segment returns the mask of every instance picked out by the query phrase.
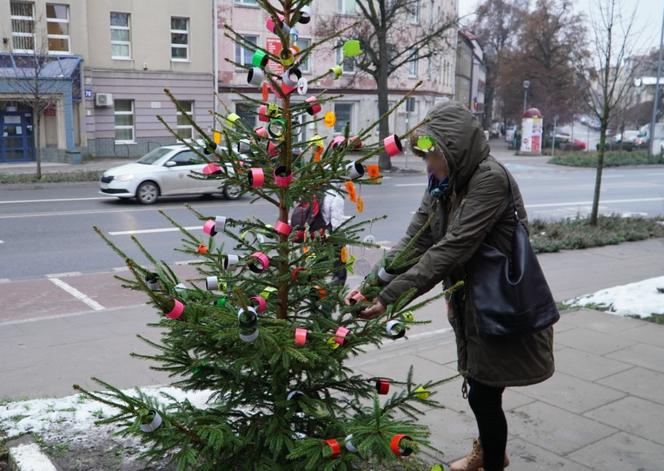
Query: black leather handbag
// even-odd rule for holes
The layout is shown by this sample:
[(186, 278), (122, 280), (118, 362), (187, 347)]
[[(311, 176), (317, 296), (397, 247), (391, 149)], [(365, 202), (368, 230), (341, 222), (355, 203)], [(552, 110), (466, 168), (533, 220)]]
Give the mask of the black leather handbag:
[(502, 336), (531, 334), (547, 328), (557, 322), (560, 315), (540, 265), (532, 248), (527, 230), (519, 219), (507, 170), (503, 166), (508, 178), (509, 197), (516, 221), (516, 225), (513, 238), (511, 259), (499, 250), (484, 242), (468, 263), (468, 270), (472, 301), (475, 309), (476, 323), (480, 335), (491, 336)]

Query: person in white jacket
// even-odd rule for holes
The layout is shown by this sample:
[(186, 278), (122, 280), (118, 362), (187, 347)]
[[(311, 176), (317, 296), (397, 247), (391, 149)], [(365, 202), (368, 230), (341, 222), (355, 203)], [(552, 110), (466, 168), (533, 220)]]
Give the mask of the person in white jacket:
[[(321, 206), (321, 213), (327, 227), (331, 230), (336, 230), (341, 224), (345, 222), (347, 218), (344, 212), (344, 199), (338, 192), (326, 192)], [(335, 268), (333, 275), (333, 282), (341, 284), (345, 284), (347, 277), (347, 272), (345, 264), (341, 260), (341, 251), (342, 247), (338, 247), (336, 251), (337, 256), (334, 264)]]

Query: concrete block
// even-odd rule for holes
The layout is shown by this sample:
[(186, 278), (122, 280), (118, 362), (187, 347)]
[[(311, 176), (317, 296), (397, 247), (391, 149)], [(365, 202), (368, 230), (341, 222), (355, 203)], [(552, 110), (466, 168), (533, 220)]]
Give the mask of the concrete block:
[(657, 402), (664, 405), (664, 374), (654, 371), (638, 367), (633, 368), (599, 380), (598, 383), (627, 393), (631, 395)]
[(632, 397), (626, 397), (626, 398), (585, 413), (584, 416), (588, 417), (621, 430), (664, 445), (664, 406), (640, 398)]
[(616, 469), (647, 471), (661, 471), (664, 463), (664, 447), (631, 434), (620, 432), (570, 454), (569, 458), (581, 463), (594, 470), (603, 470)]
[(664, 348), (643, 344), (637, 344), (612, 353), (606, 356), (609, 358), (655, 370), (660, 372), (664, 372)]
[(635, 344), (637, 341), (622, 338), (616, 335), (612, 335), (583, 328), (579, 328), (559, 334), (555, 340), (556, 343), (590, 353), (601, 355), (615, 351)]
[(614, 360), (606, 358), (602, 356), (580, 351), (572, 348), (567, 348), (557, 351), (555, 357), (556, 367), (556, 371), (568, 374), (585, 380), (592, 381), (632, 368), (632, 365)]

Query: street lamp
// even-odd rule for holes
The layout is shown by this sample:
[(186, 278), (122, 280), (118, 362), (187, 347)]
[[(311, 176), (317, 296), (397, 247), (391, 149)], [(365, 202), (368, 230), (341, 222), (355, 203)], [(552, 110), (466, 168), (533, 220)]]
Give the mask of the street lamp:
[(527, 108), (527, 102), (528, 90), (530, 85), (530, 81), (528, 80), (524, 80), (523, 82), (524, 94), (523, 110), (524, 114)]
[(662, 55), (662, 48), (664, 41), (664, 12), (663, 15), (662, 25), (660, 35), (660, 42), (658, 56), (657, 76), (655, 86), (655, 92), (651, 120), (649, 130), (648, 155), (652, 156), (653, 155), (655, 127), (657, 117), (659, 96), (659, 88), (661, 75)]

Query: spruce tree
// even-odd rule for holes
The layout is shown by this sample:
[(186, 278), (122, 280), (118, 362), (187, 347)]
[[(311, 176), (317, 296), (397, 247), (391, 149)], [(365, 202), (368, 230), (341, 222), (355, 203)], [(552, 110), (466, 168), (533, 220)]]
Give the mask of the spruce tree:
[[(381, 183), (379, 168), (366, 162), (382, 152), (399, 153), (406, 136), (391, 135), (385, 142), (365, 143), (378, 122), (354, 136), (346, 125), (343, 134), (327, 140), (318, 134), (319, 126), (333, 124), (334, 114), (321, 112), (335, 98), (322, 93), (309, 95), (306, 90), (327, 75), (339, 78), (339, 65), (306, 83), (297, 65), (336, 34), (301, 50), (297, 46), (297, 24), (310, 21), (312, 0), (280, 0), (277, 7), (265, 0), (257, 2), (268, 14), (267, 28), (281, 39), (282, 51), (279, 57), (245, 40), (228, 25), (224, 34), (253, 53), (252, 63), (245, 66), (248, 82), (262, 90), (262, 101), (243, 95), (244, 102), (253, 104), (263, 126), (253, 129), (236, 114), (228, 111), (215, 116), (215, 129), (208, 134), (184, 113), (202, 139), (202, 145), (186, 143), (209, 162), (204, 171), (191, 177), (217, 180), (242, 187), (244, 195), (273, 204), (275, 220), (233, 219), (220, 214), (202, 214), (190, 207), (202, 223), (203, 235), (192, 232), (164, 214), (183, 234), (183, 251), (197, 258), (198, 278), (184, 283), (166, 263), (155, 259), (137, 239), (133, 238), (148, 262), (141, 265), (121, 251), (98, 228), (94, 228), (125, 261), (133, 277), (119, 277), (127, 288), (144, 292), (159, 314), (160, 342), (145, 340), (157, 353), (133, 356), (154, 362), (156, 369), (169, 372), (178, 386), (186, 390), (211, 390), (208, 408), (197, 408), (187, 401), (158, 401), (139, 392), (129, 395), (99, 379), (94, 379), (105, 391), (93, 392), (74, 386), (85, 395), (118, 408), (118, 414), (99, 422), (118, 425), (120, 434), (138, 437), (145, 446), (144, 458), (157, 462), (170, 457), (180, 470), (366, 470), (402, 460), (430, 445), (428, 429), (416, 421), (424, 409), (441, 406), (433, 397), (435, 387), (454, 378), (417, 384), (412, 381), (412, 368), (407, 378), (373, 378), (354, 371), (345, 363), (369, 346), (400, 340), (417, 321), (413, 313), (423, 305), (450, 293), (459, 286), (410, 307), (415, 292), (406, 293), (377, 319), (365, 320), (357, 315), (369, 305), (385, 281), (375, 275), (369, 276), (351, 307), (342, 302), (349, 289), (331, 279), (338, 258), (352, 268), (349, 247), (379, 248), (362, 233), (375, 220), (359, 221), (353, 216), (337, 228), (292, 227), (290, 216), (294, 208), (314, 211), (327, 193), (338, 193), (354, 202), (360, 214), (364, 204), (356, 187)], [(402, 272), (415, 261), (410, 253), (417, 234), (404, 249), (383, 264), (389, 274)], [(362, 44), (351, 40), (343, 45), (345, 56), (361, 54)], [(317, 135), (305, 141), (298, 139), (302, 127), (313, 124)], [(285, 72), (280, 76), (267, 66), (271, 62), (283, 65)], [(220, 242), (222, 234), (232, 241), (229, 245)], [(177, 98), (166, 92), (179, 109)], [(390, 112), (400, 106), (409, 93)]]

